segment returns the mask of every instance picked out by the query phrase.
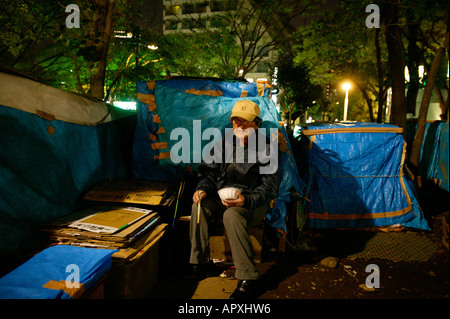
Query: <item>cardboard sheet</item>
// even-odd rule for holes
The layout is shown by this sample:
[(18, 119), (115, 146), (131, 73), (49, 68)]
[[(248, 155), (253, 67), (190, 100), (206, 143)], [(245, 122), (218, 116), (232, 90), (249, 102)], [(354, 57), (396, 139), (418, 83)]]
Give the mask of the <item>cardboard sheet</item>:
[(100, 248), (119, 249), (127, 249), (131, 247), (137, 251), (143, 245), (147, 243), (147, 240), (152, 238), (152, 234), (161, 224), (159, 213), (149, 210), (132, 207), (117, 207), (99, 206), (90, 208), (56, 220), (42, 227), (41, 230), (49, 234), (49, 239), (58, 243), (76, 246)]
[(167, 224), (159, 224), (153, 231), (149, 232), (144, 236), (129, 247), (121, 249), (113, 254), (112, 258), (120, 259), (123, 261), (130, 260), (146, 251), (150, 245), (158, 238), (162, 235), (167, 227)]
[(133, 207), (126, 207), (122, 208), (118, 208), (110, 209), (106, 208), (102, 211), (97, 212), (84, 218), (77, 220), (67, 226), (70, 227), (85, 230), (97, 233), (114, 233), (132, 224), (150, 213), (152, 211)]
[(106, 180), (93, 187), (84, 197), (84, 199), (92, 201), (98, 201), (115, 202), (141, 204), (152, 205), (170, 205), (175, 195), (176, 195), (174, 191), (171, 183), (160, 182), (158, 181), (134, 180)]

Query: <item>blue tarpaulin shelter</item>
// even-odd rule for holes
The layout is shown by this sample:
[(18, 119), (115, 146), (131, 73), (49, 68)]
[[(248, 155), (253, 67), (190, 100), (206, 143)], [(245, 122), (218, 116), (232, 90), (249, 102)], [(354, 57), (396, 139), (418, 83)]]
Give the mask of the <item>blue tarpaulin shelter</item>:
[[(181, 128), (185, 129), (190, 140), (190, 145), (202, 138), (205, 129), (212, 128), (217, 128), (223, 132), (226, 127), (230, 127), (229, 118), (233, 106), (239, 99), (250, 99), (259, 105), (261, 110), (262, 128), (276, 128), (279, 133), (278, 142), (284, 144), (280, 164), (281, 184), (275, 207), (267, 213), (266, 218), (270, 225), (282, 232), (286, 232), (286, 203), (291, 201), (290, 195), (292, 188), (301, 195), (305, 185), (299, 177), (285, 128), (279, 125), (279, 115), (273, 102), (268, 96), (266, 87), (259, 87), (254, 83), (248, 83), (201, 79), (171, 79), (158, 81), (142, 81), (137, 83), (138, 105), (138, 115), (133, 154), (133, 177), (139, 179), (179, 181), (186, 169), (196, 170), (200, 162), (193, 159), (200, 157), (194, 147), (190, 148), (191, 153), (189, 162), (174, 163), (170, 153), (173, 146), (178, 142), (178, 138), (174, 139), (169, 138), (175, 129)], [(199, 131), (200, 135), (196, 135), (195, 123), (200, 123)], [(203, 140), (200, 149), (211, 140), (207, 139)]]
[(416, 197), (414, 186), (405, 169), (404, 164), (406, 152), (406, 146), (401, 129), (395, 125), (370, 123), (338, 123), (336, 124), (311, 124), (302, 129), (300, 135), (304, 145), (300, 161), (305, 165), (302, 170), (300, 176), (307, 182), (308, 188), (305, 195), (309, 200), (306, 223), (310, 228), (366, 228), (399, 225), (420, 229), (429, 230), (429, 226), (424, 218)]
[(0, 73), (0, 260), (12, 259), (34, 250), (38, 244), (39, 227), (50, 220), (73, 213), (79, 209), (79, 199), (96, 183), (109, 178), (128, 178), (131, 174), (131, 151), (136, 119), (135, 113), (125, 112), (113, 109), (104, 102), (94, 101), (69, 92), (54, 88), (32, 80), (10, 74)]

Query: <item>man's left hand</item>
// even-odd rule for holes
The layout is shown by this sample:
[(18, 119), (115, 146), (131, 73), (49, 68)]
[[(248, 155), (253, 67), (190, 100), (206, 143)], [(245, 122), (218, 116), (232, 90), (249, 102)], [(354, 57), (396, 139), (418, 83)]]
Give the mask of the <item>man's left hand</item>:
[(222, 204), (227, 207), (231, 207), (235, 206), (242, 207), (244, 204), (245, 199), (244, 195), (243, 195), (238, 192), (236, 192), (237, 199), (234, 199), (222, 200)]

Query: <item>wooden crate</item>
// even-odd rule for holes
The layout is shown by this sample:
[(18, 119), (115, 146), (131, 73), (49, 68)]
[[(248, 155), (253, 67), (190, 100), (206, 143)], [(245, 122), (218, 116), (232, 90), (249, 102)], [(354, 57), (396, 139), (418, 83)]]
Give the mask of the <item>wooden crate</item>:
[(106, 299), (141, 299), (146, 298), (152, 288), (156, 285), (158, 278), (159, 250), (159, 242), (164, 233), (163, 232), (144, 248), (145, 252), (133, 261), (120, 263), (122, 262), (113, 261), (109, 276), (105, 283), (104, 292)]
[[(225, 259), (229, 262), (232, 262), (231, 249), (227, 238), (226, 233), (223, 224), (215, 227), (210, 239), (210, 257), (213, 259)], [(263, 224), (261, 223), (260, 225), (252, 226), (247, 229), (249, 233), (255, 255), (254, 259), (256, 263), (259, 263), (261, 259), (262, 244), (263, 236)]]

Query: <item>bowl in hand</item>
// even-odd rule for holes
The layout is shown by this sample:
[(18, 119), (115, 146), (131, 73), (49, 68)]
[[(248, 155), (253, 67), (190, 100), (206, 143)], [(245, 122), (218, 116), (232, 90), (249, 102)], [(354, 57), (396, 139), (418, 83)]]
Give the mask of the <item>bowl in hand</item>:
[(230, 200), (237, 199), (238, 197), (236, 194), (236, 192), (240, 193), (241, 191), (240, 189), (233, 187), (225, 187), (227, 188), (223, 188), (218, 191), (219, 196), (221, 199), (222, 200)]

